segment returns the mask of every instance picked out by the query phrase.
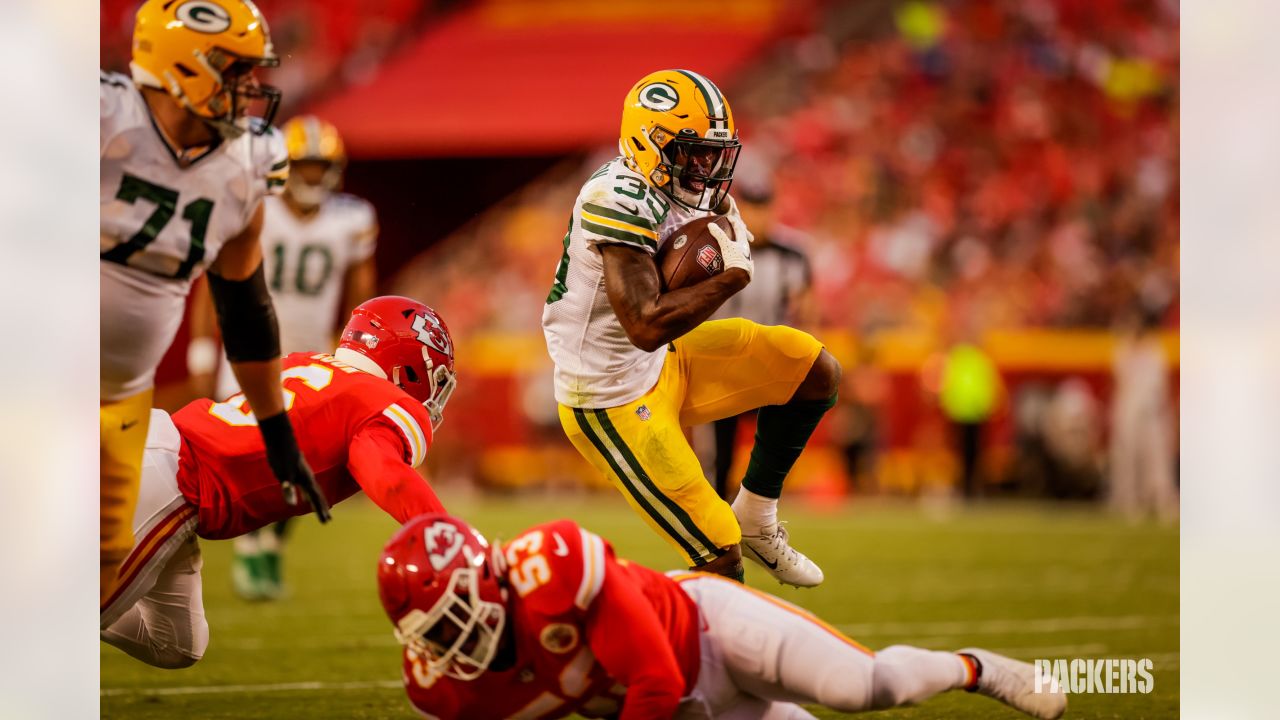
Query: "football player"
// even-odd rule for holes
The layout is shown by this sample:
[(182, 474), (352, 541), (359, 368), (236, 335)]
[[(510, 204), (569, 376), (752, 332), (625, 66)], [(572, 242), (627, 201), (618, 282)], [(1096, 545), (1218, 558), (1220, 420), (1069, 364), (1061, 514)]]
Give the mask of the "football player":
[[(781, 582), (802, 587), (819, 585), (824, 575), (814, 563), (793, 548), (775, 510), (784, 480), (823, 415), (835, 402), (841, 367), (814, 337), (786, 326), (762, 326), (740, 318), (705, 322), (723, 302), (750, 282), (753, 269), (749, 246), (751, 236), (728, 192), (740, 147), (731, 110), (718, 88), (701, 74), (683, 70), (663, 70), (640, 79), (625, 98), (619, 144), (621, 155), (597, 170), (580, 190), (563, 243), (565, 249), (541, 318), (548, 350), (555, 365), (555, 389), (563, 428), (578, 451), (619, 488), (633, 507), (696, 569), (742, 579), (742, 549)], [(748, 470), (731, 508), (708, 483), (682, 429), (758, 409), (758, 428)], [(654, 256), (676, 228), (710, 215), (725, 215), (733, 225), (733, 238), (713, 224), (723, 257), (724, 271), (698, 284), (663, 293)]]
[[(346, 160), (342, 139), (333, 125), (310, 115), (291, 119), (282, 128), (291, 168), (282, 194), (265, 199), (262, 238), (265, 274), (279, 321), (283, 353), (317, 351), (332, 347), (333, 338), (354, 306), (374, 295), (376, 275), (373, 258), (378, 230), (374, 206), (359, 197), (339, 192)], [(275, 599), (283, 593), (280, 556), (287, 520), (266, 529), (250, 533), (236, 540), (232, 583), (238, 594), (247, 599)], [(220, 361), (212, 333), (214, 319), (207, 292), (197, 291), (192, 314), (193, 337), (188, 352), (188, 367), (200, 387), (209, 385), (216, 365), (218, 374), (212, 396), (222, 400), (239, 390), (227, 361)]]
[[(100, 73), (100, 401), (101, 601), (115, 591), (119, 566), (134, 543), (129, 530), (136, 502), (144, 442), (147, 438), (155, 370), (180, 325), (190, 284), (206, 269), (233, 369), (257, 415), (270, 467), (291, 499), (301, 487), (323, 520), (328, 512), (295, 439), (278, 385), (280, 349), (275, 317), (263, 273), (259, 241), (263, 197), (284, 183), (288, 165), (280, 135), (270, 124), (280, 93), (256, 81), (254, 70), (279, 64), (263, 17), (249, 0), (148, 0), (137, 11), (130, 76)], [(266, 103), (262, 118), (248, 115), (251, 105)]]
[[(118, 589), (109, 597), (100, 618), (102, 640), (149, 664), (166, 668), (187, 667), (201, 658), (209, 640), (202, 602), (200, 571), (202, 563), (197, 538), (228, 539), (304, 512), (285, 503), (269, 470), (255, 417), (242, 394), (223, 401), (196, 400), (172, 416), (155, 409), (144, 458), (140, 497), (132, 528), (139, 540), (124, 562)], [(361, 490), (398, 522), (443, 508), (432, 489), (415, 469), (424, 460), (455, 384), (452, 341), (444, 323), (432, 308), (408, 298), (389, 296), (363, 302), (353, 313), (334, 353), (294, 353), (284, 358), (282, 375), (285, 403), (300, 430), (299, 437), (316, 470), (317, 481), (331, 499), (340, 501)]]
[(919, 702), (951, 689), (965, 689), (986, 695), (1038, 718), (1058, 718), (1066, 709), (1065, 695), (1047, 682), (1037, 693), (1034, 667), (979, 648), (943, 653), (898, 644), (873, 653), (799, 607), (719, 576), (703, 573), (662, 574), (615, 557), (609, 543), (567, 519), (536, 526), (501, 546), (489, 547), (480, 533), (455, 517), (433, 514), (412, 520), (390, 539), (378, 564), (379, 595), (403, 648), (403, 681), (413, 706), (430, 718), (564, 717), (576, 713), (587, 717), (648, 718), (813, 718), (795, 703), (819, 704), (845, 713), (877, 710)]

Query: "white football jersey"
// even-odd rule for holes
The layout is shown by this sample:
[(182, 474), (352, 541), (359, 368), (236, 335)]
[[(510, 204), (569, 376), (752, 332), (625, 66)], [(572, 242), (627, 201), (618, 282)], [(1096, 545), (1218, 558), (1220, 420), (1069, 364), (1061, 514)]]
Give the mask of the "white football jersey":
[[(301, 218), (291, 211), (281, 196), (268, 197), (264, 203), (264, 220), (261, 236), (266, 277), (279, 323), (282, 352), (331, 351), (334, 346), (334, 331), (343, 296), (346, 270), (370, 258), (376, 249), (377, 223), (375, 211), (370, 203), (353, 195), (337, 193), (330, 196), (311, 217)], [(217, 396), (226, 397), (239, 391), (225, 356), (218, 372)]]
[(217, 256), (226, 241), (244, 231), (262, 197), (282, 186), (287, 173), (287, 155), (281, 134), (272, 127), (260, 135), (250, 132), (221, 145), (184, 168), (154, 124), (142, 95), (128, 76), (105, 72), (101, 74), (100, 139), (100, 392), (102, 401), (119, 400), (152, 386), (155, 370), (182, 322), (186, 297), (192, 283)]
[(586, 182), (576, 200), (554, 283), (544, 308), (542, 323), (549, 353), (555, 365), (555, 392), (558, 403), (577, 408), (605, 408), (626, 404), (646, 393), (657, 381), (668, 349), (664, 347), (649, 353), (631, 344), (606, 295), (600, 244), (617, 243), (635, 247), (653, 256), (675, 229), (712, 212), (691, 210), (670, 202), (660, 190), (650, 187), (641, 174), (631, 170), (619, 156), (595, 172)]

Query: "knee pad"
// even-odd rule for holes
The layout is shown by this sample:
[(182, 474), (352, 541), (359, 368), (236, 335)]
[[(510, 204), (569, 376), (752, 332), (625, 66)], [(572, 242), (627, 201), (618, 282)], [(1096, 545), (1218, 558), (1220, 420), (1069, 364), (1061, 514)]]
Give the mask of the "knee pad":
[(155, 660), (152, 664), (163, 669), (184, 669), (192, 666), (201, 659), (202, 654), (190, 653), (180, 649), (174, 648), (167, 648), (156, 653)]
[(874, 691), (874, 671), (869, 671), (864, 665), (847, 665), (841, 664), (826, 670), (817, 683), (817, 699), (822, 705), (841, 712), (852, 713), (863, 712), (873, 707), (878, 708), (882, 706), (875, 704)]
[(152, 663), (166, 669), (182, 669), (190, 667), (201, 660), (207, 649), (209, 638), (209, 633), (207, 621), (202, 614), (195, 623), (192, 633), (191, 643), (190, 647), (172, 646), (167, 646), (163, 648), (155, 648), (155, 655), (159, 663)]

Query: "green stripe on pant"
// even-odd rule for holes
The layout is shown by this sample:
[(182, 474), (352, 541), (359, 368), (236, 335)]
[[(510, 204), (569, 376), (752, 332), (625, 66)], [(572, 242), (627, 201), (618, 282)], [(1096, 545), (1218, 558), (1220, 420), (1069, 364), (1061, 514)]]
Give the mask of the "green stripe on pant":
[(620, 450), (624, 460), (630, 467), (635, 476), (666, 508), (692, 545), (704, 547), (705, 551), (690, 554), (696, 560), (708, 561), (723, 555), (723, 551), (702, 532), (689, 516), (687, 512), (658, 488), (646, 472), (634, 454), (623, 440), (609, 418), (606, 410), (594, 410), (597, 419), (611, 441)]

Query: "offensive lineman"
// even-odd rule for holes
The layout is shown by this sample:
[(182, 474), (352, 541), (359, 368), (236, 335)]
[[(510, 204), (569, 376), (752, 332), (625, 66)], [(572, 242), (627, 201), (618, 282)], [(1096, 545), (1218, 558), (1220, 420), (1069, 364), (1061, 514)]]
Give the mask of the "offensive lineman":
[[(240, 394), (223, 401), (197, 400), (173, 415), (153, 410), (134, 528), (139, 540), (124, 563), (121, 583), (104, 605), (100, 625), (102, 639), (145, 663), (164, 668), (186, 668), (202, 658), (210, 636), (202, 602), (200, 538), (215, 539), (233, 538), (302, 512), (284, 503), (269, 472), (254, 417)], [(432, 308), (408, 298), (388, 296), (367, 301), (355, 309), (334, 353), (294, 353), (284, 358), (281, 383), (302, 444), (315, 466), (317, 482), (336, 503), (361, 491), (400, 523), (418, 514), (443, 510), (434, 492), (414, 468), (423, 463), (455, 383), (452, 343), (446, 326)]]
[[(375, 210), (368, 201), (339, 191), (346, 160), (342, 139), (333, 125), (313, 116), (291, 118), (281, 129), (289, 155), (290, 171), (282, 193), (265, 199), (261, 240), (264, 251), (264, 271), (279, 320), (283, 353), (318, 351), (328, 348), (352, 309), (375, 293), (374, 254), (378, 230)], [(245, 599), (276, 600), (283, 592), (280, 557), (288, 520), (245, 535), (234, 540), (233, 587)], [(188, 351), (188, 367), (194, 377), (209, 378), (216, 364), (217, 374), (212, 396), (223, 400), (239, 390), (227, 361), (220, 361), (212, 334), (214, 317), (207, 293), (199, 289), (193, 303), (191, 344)]]
[(491, 547), (473, 527), (444, 514), (413, 519), (388, 541), (378, 565), (379, 596), (403, 650), (403, 683), (414, 707), (429, 718), (564, 717), (574, 713), (590, 717), (748, 720), (812, 719), (797, 703), (815, 703), (844, 712), (871, 711), (920, 702), (947, 690), (964, 689), (992, 697), (1037, 718), (1058, 718), (1066, 709), (1066, 696), (1054, 685), (1037, 690), (1034, 667), (979, 648), (950, 653), (897, 645), (873, 653), (801, 608), (724, 578), (704, 573), (661, 574), (616, 557), (608, 542), (567, 519), (535, 526), (504, 545)]
[[(776, 507), (785, 478), (823, 415), (834, 405), (841, 367), (813, 336), (785, 326), (762, 326), (740, 318), (705, 322), (723, 302), (750, 282), (753, 267), (749, 246), (751, 236), (728, 192), (740, 147), (731, 111), (717, 87), (702, 75), (684, 70), (663, 70), (640, 79), (625, 97), (618, 157), (595, 172), (580, 191), (564, 241), (564, 252), (543, 312), (544, 337), (555, 366), (555, 389), (563, 428), (578, 451), (621, 490), (628, 501), (695, 569), (741, 579), (743, 551), (781, 582), (802, 587), (820, 585), (824, 576), (816, 564), (790, 546), (787, 532), (777, 518)], [(760, 407), (754, 448), (742, 487), (731, 508), (708, 483), (682, 428), (734, 416)], [(724, 271), (700, 283), (663, 293), (654, 255), (676, 228), (711, 214), (724, 214), (734, 226), (734, 240), (713, 224), (723, 257)]]
[[(262, 224), (262, 198), (286, 181), (287, 161), (279, 134), (269, 124), (279, 100), (278, 90), (257, 83), (255, 69), (278, 64), (264, 18), (249, 0), (149, 0), (138, 9), (133, 41), (132, 78), (103, 71), (100, 84), (100, 362), (100, 521), (101, 603), (115, 591), (120, 565), (135, 543), (129, 529), (137, 499), (143, 448), (148, 432), (155, 369), (178, 329), (191, 283), (206, 269), (233, 368), (257, 416), (271, 471), (294, 501), (297, 486), (304, 490), (323, 522), (328, 510), (298, 447), (279, 388), (280, 359), (278, 331), (263, 273), (258, 235)], [(249, 104), (266, 102), (263, 118), (248, 116)]]

